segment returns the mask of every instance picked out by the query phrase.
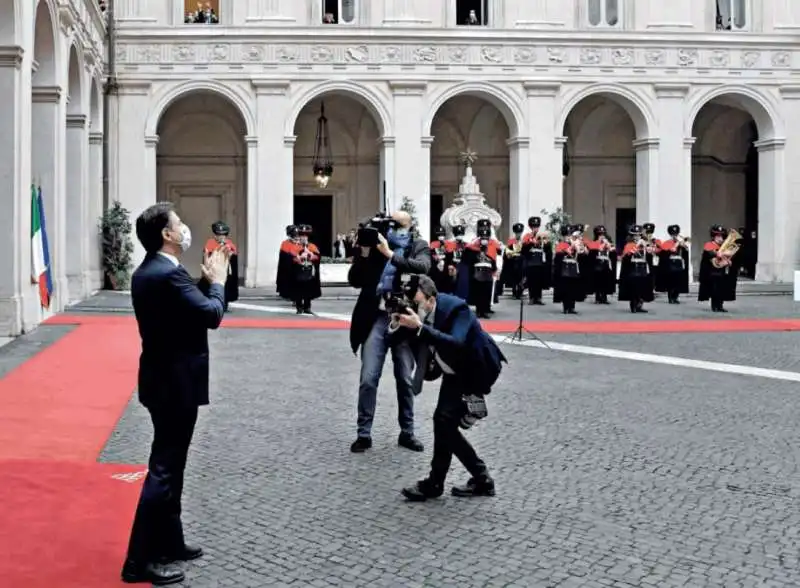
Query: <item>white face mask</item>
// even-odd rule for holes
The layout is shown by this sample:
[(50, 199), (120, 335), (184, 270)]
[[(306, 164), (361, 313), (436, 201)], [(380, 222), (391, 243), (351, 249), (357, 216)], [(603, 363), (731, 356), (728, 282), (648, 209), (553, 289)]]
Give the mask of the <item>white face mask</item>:
[(181, 236), (181, 240), (179, 244), (183, 252), (186, 252), (191, 246), (192, 240), (192, 236), (190, 228), (186, 225), (182, 223), (180, 231)]

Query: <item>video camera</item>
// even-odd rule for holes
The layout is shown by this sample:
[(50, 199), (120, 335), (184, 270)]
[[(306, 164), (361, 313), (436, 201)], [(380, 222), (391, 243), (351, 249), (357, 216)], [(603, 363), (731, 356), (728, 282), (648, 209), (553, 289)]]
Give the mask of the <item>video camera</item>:
[(416, 304), (414, 298), (419, 287), (419, 276), (414, 274), (401, 276), (401, 291), (389, 294), (385, 301), (386, 309), (389, 314), (406, 314), (409, 309), (416, 310)]
[(357, 235), (357, 245), (365, 247), (375, 247), (379, 241), (379, 235), (383, 235), (384, 237), (388, 234), (389, 230), (395, 227), (396, 221), (389, 215), (380, 211), (373, 217), (365, 222), (359, 224)]

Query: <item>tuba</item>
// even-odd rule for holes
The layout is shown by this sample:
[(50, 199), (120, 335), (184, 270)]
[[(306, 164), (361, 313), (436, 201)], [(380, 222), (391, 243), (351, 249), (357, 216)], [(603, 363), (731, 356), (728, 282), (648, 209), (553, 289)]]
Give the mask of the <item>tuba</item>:
[(725, 259), (714, 257), (712, 260), (712, 265), (716, 268), (720, 269), (725, 267), (730, 264), (730, 259), (737, 253), (741, 246), (736, 242), (742, 238), (740, 234), (734, 229), (730, 229), (727, 236), (721, 245), (717, 253)]

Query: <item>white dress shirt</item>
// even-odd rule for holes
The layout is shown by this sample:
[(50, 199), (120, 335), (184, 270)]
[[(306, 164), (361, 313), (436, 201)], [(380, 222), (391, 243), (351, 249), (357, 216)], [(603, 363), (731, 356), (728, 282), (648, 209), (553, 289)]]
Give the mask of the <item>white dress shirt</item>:
[(173, 263), (176, 267), (180, 267), (180, 263), (178, 259), (173, 255), (159, 250), (158, 254), (164, 257)]

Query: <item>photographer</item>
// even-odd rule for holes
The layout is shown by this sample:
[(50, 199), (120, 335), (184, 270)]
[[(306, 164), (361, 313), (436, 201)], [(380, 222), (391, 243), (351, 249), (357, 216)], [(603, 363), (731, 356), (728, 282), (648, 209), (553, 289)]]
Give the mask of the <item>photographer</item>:
[(419, 347), (415, 386), (421, 389), (423, 379), (430, 381), (442, 377), (438, 401), (434, 414), (434, 444), (430, 476), (401, 492), (409, 500), (418, 502), (441, 496), (453, 455), (461, 462), (472, 476), (466, 485), (452, 488), (453, 496), (495, 496), (495, 485), (485, 464), (459, 430), (469, 428), (479, 419), (487, 415), (485, 400), (500, 373), (505, 358), (495, 342), (482, 328), (479, 321), (463, 299), (447, 294), (439, 294), (432, 280), (425, 275), (409, 283), (407, 297), (412, 300), (411, 307), (391, 318), (416, 337)]
[(378, 386), (388, 350), (391, 349), (398, 398), (399, 446), (421, 453), (425, 449), (414, 433), (414, 400), (413, 373), (415, 364), (413, 351), (408, 337), (390, 336), (388, 332), (390, 310), (402, 295), (402, 275), (427, 273), (431, 266), (431, 253), (427, 242), (413, 237), (411, 230), (412, 220), (408, 212), (398, 211), (389, 216), (378, 215), (359, 230), (357, 238), (359, 247), (348, 275), (350, 285), (361, 290), (352, 315), (350, 330), (350, 343), (354, 354), (361, 348), (361, 365), (358, 405), (357, 437), (350, 450), (358, 454), (372, 447), (371, 431), (375, 410)]

